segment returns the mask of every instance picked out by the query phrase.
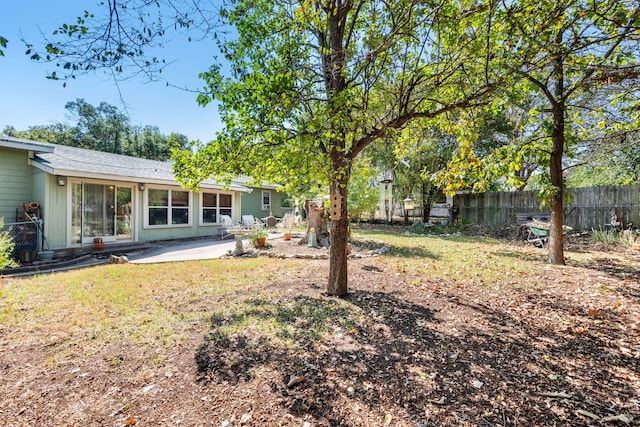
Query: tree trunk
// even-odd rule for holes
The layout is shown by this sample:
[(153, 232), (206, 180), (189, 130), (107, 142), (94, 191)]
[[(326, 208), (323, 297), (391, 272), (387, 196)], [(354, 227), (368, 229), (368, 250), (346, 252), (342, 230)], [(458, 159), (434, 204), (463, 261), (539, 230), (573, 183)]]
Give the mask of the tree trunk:
[[(348, 294), (347, 281), (347, 258), (349, 222), (347, 208), (347, 187), (350, 177), (352, 158), (347, 158), (346, 130), (349, 126), (344, 123), (344, 107), (345, 101), (344, 92), (347, 87), (345, 68), (345, 58), (347, 50), (343, 45), (344, 37), (348, 28), (347, 21), (350, 11), (354, 9), (353, 2), (329, 2), (329, 7), (326, 32), (319, 31), (318, 36), (322, 62), (322, 66), (329, 111), (333, 121), (332, 132), (336, 135), (329, 143), (327, 152), (331, 159), (330, 196), (339, 196), (340, 206), (340, 218), (331, 220), (331, 235), (329, 280), (327, 286), (327, 294), (341, 296)], [(341, 121), (335, 120), (339, 117), (343, 117)]]
[(555, 128), (553, 134), (553, 147), (550, 159), (550, 176), (553, 189), (550, 202), (550, 227), (549, 246), (548, 261), (550, 264), (565, 265), (563, 242), (563, 206), (564, 190), (562, 164), (564, 141), (564, 120), (562, 120), (562, 134), (558, 135)]
[(347, 259), (348, 251), (349, 223), (347, 212), (347, 193), (348, 173), (345, 179), (344, 177), (337, 182), (333, 183), (330, 188), (330, 194), (340, 196), (341, 210), (340, 218), (331, 221), (330, 271), (329, 272), (329, 279), (326, 292), (330, 295), (341, 296), (347, 295), (348, 291)]
[[(550, 158), (550, 177), (552, 188), (550, 200), (550, 228), (548, 262), (552, 264), (565, 265), (563, 242), (563, 206), (564, 188), (562, 164), (565, 140), (565, 116), (566, 104), (564, 98), (564, 70), (562, 57), (558, 56), (555, 61), (554, 68), (554, 99), (552, 103), (553, 126), (552, 135), (552, 148)], [(562, 46), (562, 33), (560, 32), (555, 39), (558, 46)]]
[(430, 200), (429, 201), (425, 201), (423, 204), (423, 223), (428, 223), (430, 215), (431, 207), (432, 206)]
[(428, 223), (429, 219), (432, 201), (429, 192), (426, 187), (426, 185), (423, 181), (421, 190), (422, 190), (423, 223)]

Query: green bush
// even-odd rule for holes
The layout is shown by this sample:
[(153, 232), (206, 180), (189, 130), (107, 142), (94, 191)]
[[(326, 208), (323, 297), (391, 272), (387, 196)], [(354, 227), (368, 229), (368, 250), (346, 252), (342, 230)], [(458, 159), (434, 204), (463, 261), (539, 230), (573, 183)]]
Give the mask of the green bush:
[[(16, 264), (12, 257), (13, 252), (14, 248), (14, 243), (9, 232), (10, 231), (0, 231), (0, 270), (1, 270), (7, 267), (15, 266)], [(4, 226), (4, 218), (0, 217), (0, 230), (2, 230)]]
[(354, 164), (354, 168), (349, 185), (348, 200), (348, 214), (351, 220), (356, 223), (373, 218), (376, 209), (380, 200), (380, 189), (376, 186), (372, 186), (371, 183), (376, 177), (377, 171), (361, 159)]
[(421, 222), (414, 222), (411, 226), (407, 227), (407, 230), (412, 233), (417, 234), (427, 234), (427, 228), (431, 228), (426, 226), (425, 225), (425, 224)]

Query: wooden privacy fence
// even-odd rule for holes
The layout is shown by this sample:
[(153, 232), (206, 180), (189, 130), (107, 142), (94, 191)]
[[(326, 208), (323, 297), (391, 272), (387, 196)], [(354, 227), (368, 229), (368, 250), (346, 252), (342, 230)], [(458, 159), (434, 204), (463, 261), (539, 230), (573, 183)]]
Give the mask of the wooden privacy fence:
[[(566, 190), (571, 196), (564, 206), (564, 223), (577, 230), (604, 229), (610, 222), (615, 209), (625, 228), (629, 223), (634, 223), (634, 228), (640, 228), (640, 184), (626, 186), (608, 186), (573, 189)], [(460, 218), (467, 222), (495, 226), (508, 225), (516, 222), (516, 214), (538, 213), (548, 213), (548, 210), (539, 210), (540, 203), (535, 192), (531, 191), (522, 192), (494, 192), (475, 194), (459, 194), (454, 197), (454, 209), (458, 214)]]

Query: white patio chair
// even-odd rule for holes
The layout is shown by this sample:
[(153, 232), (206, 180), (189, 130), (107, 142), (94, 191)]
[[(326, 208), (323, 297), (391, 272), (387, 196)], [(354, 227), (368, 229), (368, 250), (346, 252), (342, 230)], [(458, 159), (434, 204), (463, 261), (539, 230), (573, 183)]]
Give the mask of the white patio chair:
[(232, 218), (228, 215), (220, 215), (221, 224), (222, 224), (220, 228), (219, 227), (220, 238), (223, 239), (230, 235), (232, 235), (228, 233), (228, 229), (232, 229), (240, 227), (240, 225), (234, 223)]
[(282, 219), (277, 225), (277, 227), (282, 227), (285, 231), (290, 230), (293, 226), (296, 220), (295, 216), (287, 214), (282, 218)]
[(242, 215), (242, 225), (246, 228), (253, 228), (257, 227), (262, 226), (262, 222), (258, 219), (256, 218), (252, 215)]

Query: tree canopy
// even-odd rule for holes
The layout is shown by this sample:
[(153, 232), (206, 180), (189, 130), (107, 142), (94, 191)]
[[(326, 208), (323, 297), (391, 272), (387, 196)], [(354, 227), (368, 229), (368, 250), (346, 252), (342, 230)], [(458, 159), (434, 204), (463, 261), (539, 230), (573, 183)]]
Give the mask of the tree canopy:
[(70, 125), (66, 123), (56, 123), (52, 125), (39, 125), (31, 126), (27, 130), (19, 131), (9, 126), (2, 131), (5, 135), (40, 141), (144, 158), (163, 161), (169, 160), (172, 149), (184, 149), (188, 144), (188, 138), (180, 134), (163, 135), (156, 126), (132, 126), (129, 117), (113, 105), (103, 102), (96, 107), (82, 99), (77, 99), (67, 103), (65, 107), (68, 111), (71, 120), (76, 125)]
[(373, 143), (392, 136), (412, 121), (436, 117), (456, 109), (480, 103), (494, 83), (482, 54), (485, 41), (484, 13), (472, 2), (447, 2), (432, 4), (411, 0), (395, 2), (353, 0), (276, 2), (260, 0), (235, 2), (221, 10), (221, 27), (230, 29), (231, 37), (221, 40), (220, 48), (229, 66), (218, 64), (202, 75), (207, 84), (207, 91), (198, 98), (203, 105), (217, 99), (226, 126), (213, 143), (175, 156), (185, 184), (192, 184), (211, 175), (228, 175), (241, 171), (255, 178), (277, 181), (295, 187), (310, 179), (328, 182), (331, 196), (339, 200), (342, 215), (332, 221), (331, 262), (328, 293), (339, 295), (347, 293), (346, 255), (348, 230), (348, 186), (354, 161), (361, 152)]
[[(228, 179), (239, 173), (286, 184), (289, 188), (308, 187), (310, 182), (328, 182), (332, 198), (339, 201), (341, 215), (332, 221), (331, 266), (327, 292), (341, 296), (347, 292), (346, 245), (348, 233), (348, 188), (355, 161), (366, 149), (380, 141), (398, 141), (398, 134), (416, 122), (436, 118), (443, 135), (453, 135), (459, 145), (439, 183), (452, 192), (471, 176), (478, 190), (487, 190), (490, 177), (500, 175), (518, 187), (538, 165), (547, 170), (537, 177), (552, 213), (549, 262), (563, 264), (562, 219), (565, 168), (574, 166), (579, 155), (596, 146), (588, 140), (604, 140), (593, 129), (623, 134), (637, 128), (638, 3), (612, 0), (519, 0), (514, 2), (454, 0), (436, 2), (365, 0), (239, 0), (222, 2), (217, 10), (203, 10), (195, 0), (146, 2), (141, 0), (108, 1), (108, 13), (96, 20), (88, 11), (73, 24), (59, 28), (60, 42), (46, 44), (47, 59), (57, 61), (68, 77), (104, 66), (123, 72), (130, 67), (149, 75), (163, 62), (144, 49), (156, 46), (169, 32), (198, 30), (199, 36), (218, 39), (220, 58), (200, 75), (206, 84), (197, 100), (203, 105), (216, 101), (225, 126), (213, 142), (174, 152), (177, 172), (185, 185), (196, 189), (200, 181), (211, 176)], [(520, 123), (506, 122), (511, 128), (507, 142), (482, 133), (479, 124), (516, 109), (526, 112)]]
[(460, 177), (485, 178), (488, 169), (509, 176), (506, 172), (520, 170), (523, 159), (534, 157), (546, 170), (537, 177), (542, 195), (551, 208), (551, 223), (549, 253), (549, 263), (564, 264), (563, 239), (563, 203), (565, 183), (563, 174), (566, 168), (574, 166), (576, 157), (594, 140), (611, 140), (612, 136), (638, 127), (638, 68), (640, 61), (638, 38), (640, 34), (640, 5), (635, 2), (571, 0), (538, 1), (529, 0), (501, 4), (495, 11), (493, 30), (498, 32), (494, 64), (509, 76), (509, 84), (499, 102), (526, 106), (530, 120), (523, 130), (524, 137), (509, 144), (505, 150), (493, 151), (488, 162), (481, 163), (474, 148), (474, 138), (467, 127), (460, 130), (467, 137), (462, 149), (452, 162), (443, 182), (455, 189)]
[(569, 187), (588, 187), (606, 185), (628, 185), (640, 182), (640, 143), (637, 132), (624, 133), (609, 137), (598, 143), (589, 144), (589, 147), (581, 152), (576, 160), (576, 164), (567, 171), (567, 181)]

